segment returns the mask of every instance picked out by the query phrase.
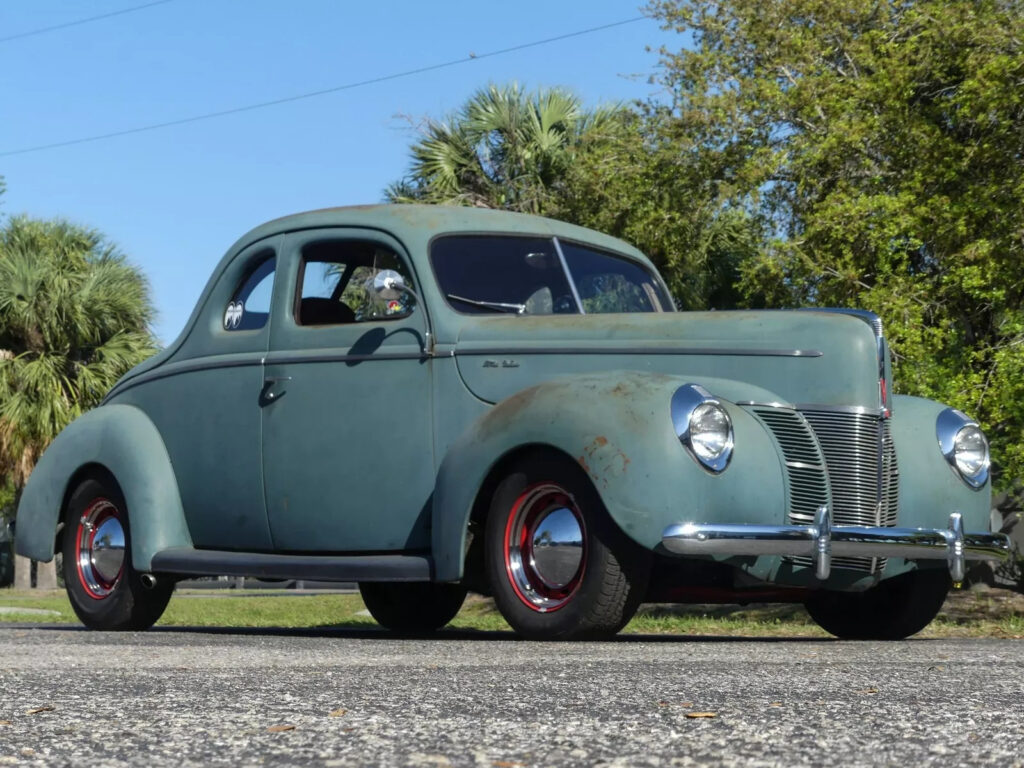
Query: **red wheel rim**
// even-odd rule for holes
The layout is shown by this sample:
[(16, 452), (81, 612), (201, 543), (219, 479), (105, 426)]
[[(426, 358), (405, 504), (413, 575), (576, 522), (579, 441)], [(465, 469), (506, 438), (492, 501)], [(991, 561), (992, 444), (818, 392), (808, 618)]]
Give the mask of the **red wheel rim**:
[(110, 500), (102, 497), (93, 500), (83, 513), (78, 523), (75, 540), (75, 558), (76, 572), (81, 585), (88, 596), (98, 600), (106, 598), (114, 591), (123, 574), (125, 557), (125, 534), (120, 511)]
[(556, 611), (568, 604), (578, 590), (586, 569), (587, 554), (585, 521), (572, 496), (556, 483), (546, 482), (529, 486), (518, 496), (509, 513), (504, 538), (504, 561), (507, 577), (517, 597), (529, 608), (541, 613)]

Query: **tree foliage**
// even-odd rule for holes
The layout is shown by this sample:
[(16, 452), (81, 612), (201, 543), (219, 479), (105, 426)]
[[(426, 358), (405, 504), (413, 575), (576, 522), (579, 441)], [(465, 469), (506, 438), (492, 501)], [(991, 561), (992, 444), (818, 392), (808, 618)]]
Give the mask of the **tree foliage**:
[(412, 161), (408, 177), (388, 188), (385, 196), (392, 202), (418, 202), (477, 206), (540, 214), (551, 191), (560, 185), (579, 145), (589, 134), (602, 130), (617, 111), (611, 108), (585, 110), (577, 97), (562, 89), (547, 89), (531, 94), (514, 84), (503, 86), (492, 85), (473, 94), (457, 112), (443, 121), (427, 121), (422, 137), (411, 148)]
[(545, 214), (611, 234), (632, 243), (649, 256), (662, 273), (680, 306), (687, 309), (734, 308), (741, 298), (737, 288), (742, 263), (757, 253), (757, 224), (744, 209), (730, 205), (717, 175), (704, 165), (707, 159), (698, 153), (688, 137), (675, 134), (672, 117), (664, 108), (655, 107), (638, 112), (620, 113), (612, 127), (586, 139), (572, 165), (567, 169), (563, 185), (550, 193), (543, 210)]
[(724, 2), (658, 0), (649, 10), (668, 27), (693, 34), (693, 45), (663, 52), (663, 80), (671, 96), (671, 127), (727, 191), (721, 205), (755, 214), (763, 236), (755, 257), (744, 260), (740, 287), (748, 302), (782, 306), (811, 304), (866, 307), (881, 313), (897, 359), (896, 385), (901, 391), (947, 401), (980, 418), (993, 440), (996, 460), (1009, 478), (1024, 475), (1024, 86), (1024, 9), (1017, 0), (923, 1), (732, 0)]
[(42, 451), (69, 422), (99, 402), (121, 375), (154, 352), (155, 344), (149, 328), (152, 312), (147, 283), (139, 271), (96, 231), (59, 221), (43, 221), (20, 217), (8, 220), (0, 230), (0, 468), (18, 488), (22, 487)]

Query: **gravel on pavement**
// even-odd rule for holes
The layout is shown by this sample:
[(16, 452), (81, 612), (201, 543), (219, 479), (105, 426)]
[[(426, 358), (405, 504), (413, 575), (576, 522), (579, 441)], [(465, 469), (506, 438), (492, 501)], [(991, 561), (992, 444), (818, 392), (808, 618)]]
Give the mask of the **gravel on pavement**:
[(248, 765), (377, 766), (614, 766), (979, 765), (1024, 766), (1024, 640), (912, 640), (894, 643), (799, 640), (629, 636), (605, 643), (534, 643), (500, 633), (442, 633), (430, 639), (395, 639), (376, 631), (168, 630), (120, 634), (90, 632), (80, 628), (5, 625), (0, 631), (0, 765), (148, 766)]

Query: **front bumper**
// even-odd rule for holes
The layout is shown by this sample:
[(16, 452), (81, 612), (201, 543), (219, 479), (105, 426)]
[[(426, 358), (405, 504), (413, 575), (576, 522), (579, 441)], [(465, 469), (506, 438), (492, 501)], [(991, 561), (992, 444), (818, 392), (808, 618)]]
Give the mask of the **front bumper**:
[(910, 560), (946, 559), (953, 582), (960, 583), (964, 578), (967, 560), (1001, 560), (1010, 556), (1011, 544), (1007, 535), (983, 532), (964, 532), (961, 513), (951, 513), (947, 530), (938, 529), (848, 526), (832, 527), (830, 512), (826, 506), (817, 510), (815, 525), (805, 526), (773, 526), (738, 524), (704, 524), (684, 523), (671, 525), (662, 533), (662, 543), (668, 551), (682, 555), (775, 555), (808, 556), (813, 559), (817, 579), (827, 579), (831, 573), (831, 556), (898, 557)]

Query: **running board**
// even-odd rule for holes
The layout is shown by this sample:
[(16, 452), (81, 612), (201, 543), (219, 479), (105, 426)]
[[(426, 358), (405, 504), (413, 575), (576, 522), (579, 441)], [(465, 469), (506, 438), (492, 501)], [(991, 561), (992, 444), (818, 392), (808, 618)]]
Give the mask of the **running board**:
[(433, 568), (432, 557), (421, 555), (367, 555), (363, 556), (287, 555), (208, 550), (181, 547), (163, 550), (152, 557), (151, 572), (199, 576), (237, 576), (272, 579), (300, 579), (343, 582), (380, 581), (424, 582), (432, 580)]

